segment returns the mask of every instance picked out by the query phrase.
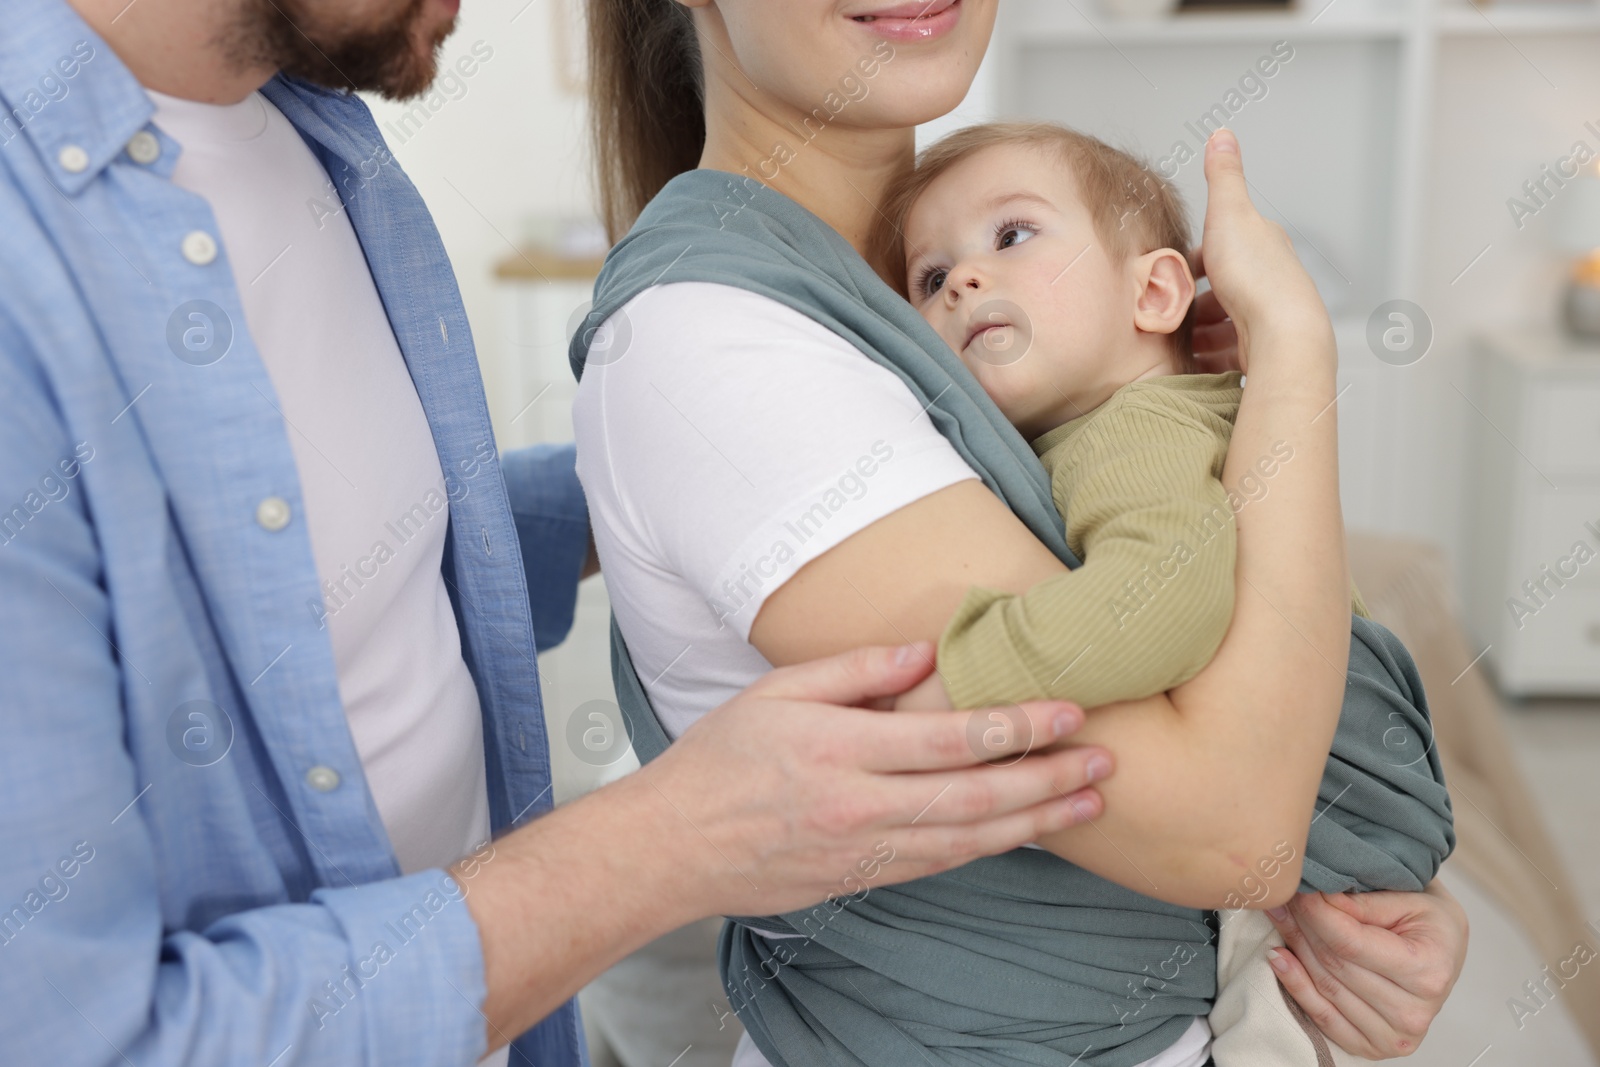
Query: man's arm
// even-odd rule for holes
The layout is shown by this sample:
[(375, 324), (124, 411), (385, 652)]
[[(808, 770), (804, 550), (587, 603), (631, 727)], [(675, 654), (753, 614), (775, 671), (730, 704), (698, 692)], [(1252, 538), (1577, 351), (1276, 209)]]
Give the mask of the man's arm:
[[(85, 488), (114, 454), (107, 429), (80, 439), (67, 431), (50, 392), (0, 318), (0, 509), (22, 508), (0, 539), (0, 600), (6, 615), (0, 643), (4, 740), (0, 751), (0, 970), (0, 1060), (10, 1063), (264, 1064), (282, 1052), (280, 1064), (467, 1063), (482, 1052), (482, 964), (477, 933), (454, 882), (440, 869), (378, 884), (317, 890), (309, 902), (242, 910), (190, 931), (162, 903), (176, 872), (160, 869), (161, 851), (182, 848), (183, 826), (154, 826), (145, 816), (156, 804), (170, 809), (183, 786), (206, 774), (228, 775), (231, 765), (193, 767), (168, 754), (159, 730), (180, 699), (201, 684), (122, 657), (128, 622), (148, 618), (109, 598)], [(205, 856), (215, 900), (238, 899), (225, 875), (260, 856)], [(430, 917), (416, 938), (402, 945), (386, 927), (421, 905)], [(157, 540), (147, 573), (159, 575), (164, 545)], [(378, 977), (358, 990), (345, 968)], [(151, 597), (179, 596), (178, 590), (152, 584)], [(136, 765), (129, 748), (160, 753)], [(135, 722), (124, 711), (136, 703), (148, 710)], [(374, 949), (381, 941), (393, 954), (379, 964)]]
[[(446, 871), (311, 891), (308, 902), (241, 908), (195, 930), (163, 909), (163, 888), (174, 876), (159, 861), (185, 827), (145, 818), (175, 777), (208, 772), (173, 760), (134, 761), (129, 749), (151, 741), (124, 709), (168, 677), (146, 678), (117, 651), (119, 610), (103, 586), (100, 551), (78, 480), (65, 495), (39, 482), (75, 451), (43, 383), (0, 361), (7, 403), (0, 424), (0, 497), (29, 513), (6, 530), (0, 549), (0, 600), (12, 621), (0, 643), (6, 730), (0, 750), (0, 856), (0, 1047), (7, 1062), (318, 1065), (471, 1063), (492, 1043), (502, 1044), (552, 1010), (613, 959), (686, 921), (721, 911), (775, 912), (821, 900), (868, 858), (881, 863), (880, 885), (1008, 849), (1100, 809), (1083, 767), (1092, 749), (1032, 757), (1006, 769), (981, 766), (958, 715), (897, 716), (803, 702), (867, 700), (920, 680), (930, 649), (867, 652), (775, 676), (712, 716), (645, 772), (534, 822)], [(1047, 703), (1029, 709), (1038, 737), (1060, 738), (1083, 721), (1078, 711)], [(226, 876), (256, 855), (209, 856), (217, 901), (242, 899)], [(896, 857), (883, 865), (882, 841)]]
[(501, 456), (501, 467), (519, 540), (534, 623), (536, 645), (541, 652), (557, 646), (571, 629), (579, 581), (598, 572), (585, 499), (575, 468), (575, 445), (556, 445), (542, 444), (508, 452)]
[(542, 817), (495, 842), (491, 862), (466, 861), (455, 868), (482, 934), (488, 996), (483, 1007), (491, 1047), (503, 1044), (571, 996), (614, 961), (673, 928), (709, 915), (782, 913), (839, 895), (925, 876), (1009, 849), (1101, 812), (1086, 765), (1104, 750), (1085, 747), (1035, 753), (1002, 768), (981, 761), (1018, 755), (1074, 731), (1083, 721), (1081, 710), (1049, 701), (1022, 705), (1026, 725), (993, 751), (971, 744), (968, 716), (946, 712), (889, 714), (844, 705), (865, 705), (903, 690), (928, 675), (932, 646), (923, 644), (899, 649), (862, 649), (819, 662), (776, 670), (734, 700), (712, 711), (642, 770)]

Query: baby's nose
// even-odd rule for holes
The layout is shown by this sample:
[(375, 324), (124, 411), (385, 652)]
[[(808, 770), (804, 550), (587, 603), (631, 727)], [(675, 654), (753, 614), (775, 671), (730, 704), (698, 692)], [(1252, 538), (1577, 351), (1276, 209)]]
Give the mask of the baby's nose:
[(954, 272), (945, 286), (947, 297), (953, 304), (965, 293), (970, 294), (980, 292), (983, 286), (980, 274), (976, 269), (966, 268)]

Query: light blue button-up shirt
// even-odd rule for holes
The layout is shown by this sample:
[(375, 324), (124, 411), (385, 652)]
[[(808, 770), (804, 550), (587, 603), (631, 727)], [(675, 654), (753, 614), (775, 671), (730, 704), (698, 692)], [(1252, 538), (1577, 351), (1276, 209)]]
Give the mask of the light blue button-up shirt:
[[(149, 124), (154, 107), (131, 73), (62, 0), (0, 0), (0, 640), (0, 1063), (268, 1065), (470, 1065), (485, 1051), (481, 942), (457, 883), (438, 870), (401, 877), (346, 725), (328, 637), (307, 605), (321, 599), (288, 432), (246, 324), (229, 262), (207, 203), (169, 181), (180, 147)], [(499, 832), (550, 807), (550, 779), (534, 648), (565, 635), (588, 535), (570, 448), (529, 451), (497, 460), (470, 333), (449, 263), (427, 212), (358, 99), (278, 78), (263, 91), (301, 133), (340, 191), (428, 418), (450, 493), (450, 538), (443, 569), (482, 706), (492, 823)], [(568, 1004), (519, 1041), (516, 1049), (541, 1067), (581, 1064), (584, 1054), (575, 1006)]]

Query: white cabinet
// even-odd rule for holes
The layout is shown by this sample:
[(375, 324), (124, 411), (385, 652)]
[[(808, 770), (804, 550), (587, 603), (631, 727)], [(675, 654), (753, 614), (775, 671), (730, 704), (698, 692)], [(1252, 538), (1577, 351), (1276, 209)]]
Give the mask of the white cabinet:
[(1600, 347), (1577, 345), (1555, 334), (1506, 332), (1482, 338), (1478, 345), (1478, 376), (1469, 400), (1477, 410), (1468, 469), (1473, 488), (1469, 545), (1468, 609), (1474, 631), (1504, 692), (1519, 696), (1542, 694), (1600, 694)]

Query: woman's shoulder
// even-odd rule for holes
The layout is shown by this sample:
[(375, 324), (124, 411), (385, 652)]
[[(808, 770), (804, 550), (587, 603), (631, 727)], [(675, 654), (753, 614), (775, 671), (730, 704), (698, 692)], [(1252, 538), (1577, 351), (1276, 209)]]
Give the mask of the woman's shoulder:
[(615, 411), (635, 397), (653, 406), (664, 396), (683, 406), (721, 411), (751, 432), (748, 419), (735, 413), (769, 410), (777, 405), (890, 406), (917, 411), (917, 404), (903, 382), (829, 327), (779, 300), (727, 283), (666, 281), (641, 291), (590, 330), (586, 373), (578, 383), (579, 407), (586, 397), (605, 395), (607, 407)]
[(795, 272), (828, 273), (839, 254), (834, 244), (842, 240), (820, 219), (784, 195), (744, 175), (700, 169), (677, 176), (648, 204), (634, 225), (609, 253), (596, 292), (634, 291), (670, 271), (679, 275), (749, 284)]
[[(679, 175), (649, 204), (629, 233), (610, 251), (595, 288), (592, 309), (581, 333), (587, 332), (650, 289), (673, 283), (698, 282), (744, 290), (825, 325), (852, 320), (867, 312), (876, 278), (854, 250), (817, 217), (779, 192), (741, 175), (705, 170)], [(589, 354), (575, 343), (572, 353), (573, 368), (580, 376)]]
[(646, 288), (601, 327), (616, 332), (610, 359), (594, 358), (572, 406), (580, 474), (595, 525), (651, 572), (678, 576), (701, 596), (718, 598), (718, 615), (737, 616), (742, 639), (762, 601), (805, 563), (890, 511), (975, 474), (936, 428), (906, 384), (834, 332), (779, 302), (734, 286), (679, 281)]
[(758, 260), (787, 262), (782, 249), (800, 247), (809, 252), (836, 246), (850, 247), (828, 224), (793, 199), (746, 175), (703, 168), (676, 176), (653, 198), (618, 248), (634, 254), (630, 246), (660, 239), (665, 233), (672, 238), (687, 237), (699, 244), (702, 255), (709, 248)]
[[(637, 292), (611, 314), (636, 326), (645, 322), (658, 329), (650, 332), (654, 339), (680, 343), (743, 344), (763, 339), (748, 332), (751, 326), (778, 331), (778, 336), (801, 335), (826, 344), (857, 350), (834, 331), (785, 300), (753, 288), (726, 281), (676, 279), (669, 275)], [(660, 333), (660, 328), (674, 328), (676, 333)]]

